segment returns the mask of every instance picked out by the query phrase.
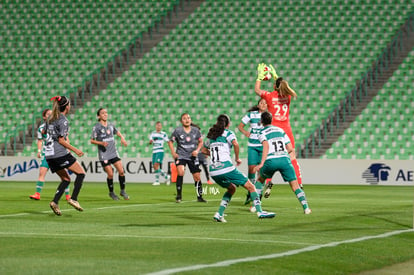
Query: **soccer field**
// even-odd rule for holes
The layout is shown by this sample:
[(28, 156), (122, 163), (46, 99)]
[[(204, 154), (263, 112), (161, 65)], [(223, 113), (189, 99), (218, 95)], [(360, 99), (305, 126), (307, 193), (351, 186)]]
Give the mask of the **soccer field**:
[(55, 216), (48, 205), (57, 186), (57, 182), (46, 182), (41, 201), (32, 201), (27, 197), (34, 192), (35, 182), (0, 182), (0, 274), (174, 274), (353, 274), (368, 270), (375, 270), (414, 259), (413, 202), (414, 186), (341, 186), (313, 185), (305, 186), (305, 191), (313, 213), (305, 216), (296, 198), (287, 185), (275, 185), (270, 198), (263, 200), (263, 209), (278, 213), (274, 219), (260, 220), (243, 205), (246, 190), (239, 188), (226, 211), (226, 223), (215, 223), (212, 218), (217, 209), (224, 190), (216, 185), (207, 186), (207, 204), (195, 202), (194, 185), (184, 184), (183, 203), (177, 204), (174, 199), (175, 186), (153, 186), (149, 184), (128, 184), (127, 189), (131, 200), (112, 201), (108, 196), (106, 184), (85, 183), (78, 199), (85, 212), (77, 212), (63, 200), (60, 204), (62, 216)]

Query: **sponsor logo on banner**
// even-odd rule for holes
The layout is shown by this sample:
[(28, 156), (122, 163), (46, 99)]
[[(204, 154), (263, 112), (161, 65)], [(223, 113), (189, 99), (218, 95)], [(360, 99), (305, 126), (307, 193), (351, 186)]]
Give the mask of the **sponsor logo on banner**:
[(12, 177), (17, 174), (23, 174), (28, 172), (33, 169), (37, 169), (39, 168), (39, 164), (36, 159), (32, 159), (28, 161), (24, 161), (13, 164), (6, 167), (0, 167), (0, 178)]
[(410, 171), (398, 168), (392, 168), (388, 165), (384, 163), (373, 163), (362, 173), (362, 177), (367, 183), (371, 184), (375, 184), (391, 182), (409, 183), (413, 183), (413, 171)]
[[(152, 161), (142, 161), (131, 160), (127, 161), (123, 161), (123, 167), (125, 172), (130, 175), (137, 174), (150, 174), (154, 173)], [(80, 160), (81, 165), (84, 169), (87, 174), (106, 174), (102, 166), (100, 161), (88, 161)], [(167, 173), (169, 174), (171, 173), (170, 168), (169, 161), (168, 164), (168, 168)], [(118, 173), (116, 169), (114, 169), (114, 173)], [(162, 163), (160, 167), (162, 170)], [(109, 161), (103, 161), (106, 163)]]

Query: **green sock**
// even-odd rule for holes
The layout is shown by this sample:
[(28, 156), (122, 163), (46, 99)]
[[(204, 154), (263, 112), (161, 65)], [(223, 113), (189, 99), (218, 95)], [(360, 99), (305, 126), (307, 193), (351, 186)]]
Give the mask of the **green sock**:
[(36, 192), (39, 193), (41, 192), (44, 184), (45, 183), (41, 181), (37, 181), (36, 184)]
[(167, 175), (163, 170), (159, 169), (159, 173), (160, 171), (161, 176), (165, 178)]
[(264, 184), (258, 181), (257, 180), (254, 184), (256, 189), (259, 196), (260, 197), (262, 193), (264, 185)]
[(254, 193), (250, 193), (250, 196), (253, 202), (253, 204), (255, 207), (257, 212), (261, 212), (263, 211), (261, 206), (261, 202), (259, 196), (257, 192), (252, 192)]
[(255, 181), (256, 175), (255, 173), (248, 173), (248, 178), (252, 184), (255, 184), (256, 179)]
[(309, 208), (306, 198), (305, 192), (300, 188), (297, 188), (299, 189), (295, 190), (295, 194), (297, 197), (303, 208), (304, 209), (305, 209)]
[(232, 197), (231, 193), (225, 192), (225, 194), (224, 194), (221, 202), (219, 208), (218, 212), (222, 217), (224, 214), (224, 212), (230, 201)]
[(159, 169), (155, 171), (155, 181), (158, 182), (159, 182), (160, 170), (161, 169)]

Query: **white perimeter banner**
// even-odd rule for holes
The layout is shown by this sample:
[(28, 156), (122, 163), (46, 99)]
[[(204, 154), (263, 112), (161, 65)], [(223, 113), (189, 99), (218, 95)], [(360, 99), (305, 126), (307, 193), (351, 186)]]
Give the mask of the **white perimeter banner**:
[[(309, 184), (364, 185), (399, 185), (403, 186), (414, 185), (414, 162), (402, 160), (332, 160), (310, 159), (299, 159), (302, 175), (304, 185)], [(37, 181), (40, 163), (38, 159), (31, 157), (0, 157), (0, 185), (2, 181)], [(126, 179), (128, 183), (144, 183), (153, 182), (154, 176), (152, 167), (151, 158), (123, 158), (122, 160), (126, 175)], [(86, 172), (85, 182), (106, 182), (106, 174), (97, 158), (83, 157), (77, 159), (84, 168)], [(58, 181), (59, 179), (57, 175), (47, 172), (46, 181)], [(187, 168), (184, 179), (184, 183), (193, 183), (193, 179)], [(243, 158), (243, 164), (237, 168), (247, 175), (247, 160)], [(165, 159), (163, 165), (163, 171), (170, 171), (169, 165), (173, 159)], [(278, 172), (273, 178), (274, 183), (281, 183), (283, 180)], [(202, 183), (207, 182), (203, 169), (201, 173)], [(117, 180), (117, 174), (114, 179)]]

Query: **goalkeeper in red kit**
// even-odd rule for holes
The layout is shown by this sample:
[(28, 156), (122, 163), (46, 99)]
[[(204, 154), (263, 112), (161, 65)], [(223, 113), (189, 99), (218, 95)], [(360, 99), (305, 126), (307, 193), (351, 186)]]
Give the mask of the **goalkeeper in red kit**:
[[(289, 112), (291, 99), (297, 97), (296, 92), (291, 88), (286, 80), (278, 76), (273, 66), (269, 64), (270, 73), (275, 81), (274, 86), (274, 91), (272, 92), (261, 90), (261, 82), (264, 78), (266, 64), (260, 63), (257, 68), (257, 79), (255, 83), (255, 93), (267, 101), (268, 111), (273, 115), (272, 125), (282, 128), (290, 139), (293, 149), (293, 150), (290, 154), (291, 159), (299, 185), (302, 189), (302, 179), (299, 165), (296, 158), (294, 138), (289, 120)], [(269, 185), (266, 190), (264, 196), (268, 198), (272, 186)]]

